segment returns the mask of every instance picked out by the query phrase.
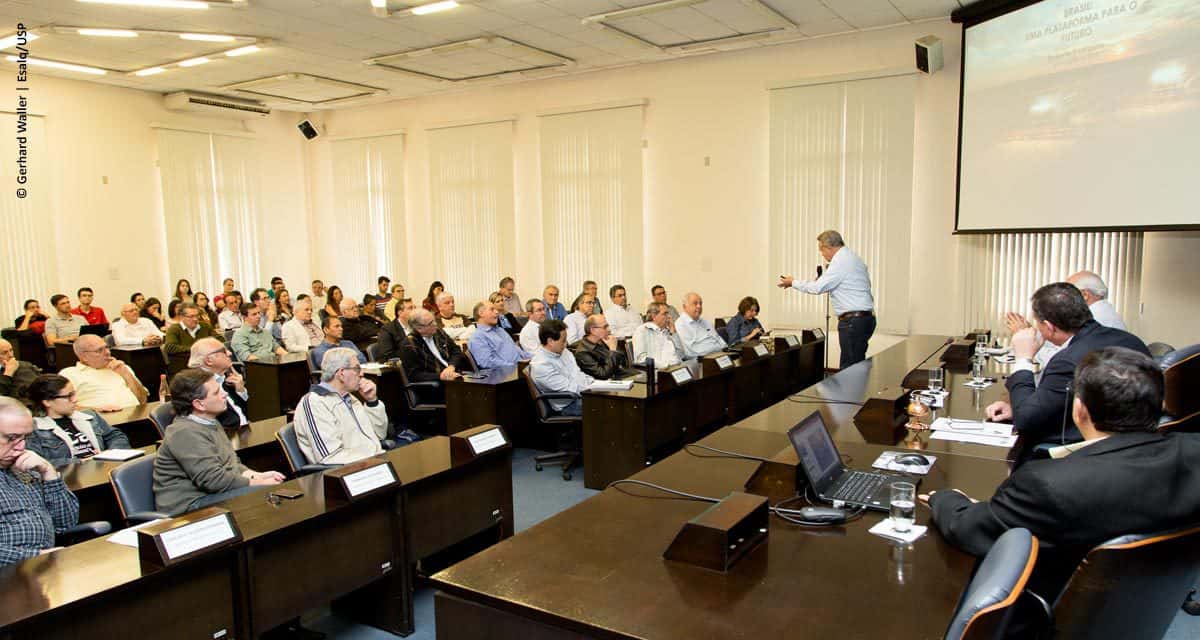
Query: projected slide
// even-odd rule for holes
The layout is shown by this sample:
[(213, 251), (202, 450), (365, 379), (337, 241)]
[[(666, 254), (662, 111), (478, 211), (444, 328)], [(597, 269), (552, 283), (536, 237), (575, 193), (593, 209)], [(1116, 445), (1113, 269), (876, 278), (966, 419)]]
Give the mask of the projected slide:
[(1047, 0), (965, 29), (958, 230), (967, 230), (1200, 225), (1200, 34), (1200, 0)]

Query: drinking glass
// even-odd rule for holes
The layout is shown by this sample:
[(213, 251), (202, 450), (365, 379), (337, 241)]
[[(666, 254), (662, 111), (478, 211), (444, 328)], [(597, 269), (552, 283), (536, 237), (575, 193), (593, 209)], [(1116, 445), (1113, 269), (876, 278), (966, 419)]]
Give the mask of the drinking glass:
[(988, 339), (986, 334), (979, 333), (981, 334), (976, 334), (976, 353), (982, 356), (984, 353), (984, 349), (988, 348)]
[(980, 355), (972, 359), (972, 378), (975, 383), (980, 383), (983, 381), (985, 372), (985, 359)]
[(941, 368), (928, 369), (928, 387), (930, 391), (939, 392), (943, 389), (944, 381), (944, 370)]
[(910, 530), (915, 520), (915, 485), (910, 482), (893, 482), (890, 486), (891, 499), (890, 516), (892, 527), (896, 532), (904, 533)]

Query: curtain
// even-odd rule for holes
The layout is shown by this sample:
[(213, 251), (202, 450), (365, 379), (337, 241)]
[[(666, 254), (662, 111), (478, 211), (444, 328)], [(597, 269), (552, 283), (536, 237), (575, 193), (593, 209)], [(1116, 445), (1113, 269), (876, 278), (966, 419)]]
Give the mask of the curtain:
[[(0, 194), (0, 218), (4, 221), (5, 231), (0, 236), (0, 326), (9, 327), (12, 319), (24, 313), (23, 301), (32, 298), (41, 301), (43, 313), (50, 314), (48, 297), (57, 292), (57, 271), (53, 252), (46, 249), (55, 245), (55, 233), (49, 203), (49, 192), (52, 187), (49, 177), (50, 162), (45, 153), (46, 122), (42, 116), (27, 116), (24, 132), (19, 132), (17, 115), (9, 113), (0, 113), (0, 127), (11, 135), (0, 136), (0, 156), (8, 160), (0, 164), (0, 179), (6, 190)], [(25, 138), (26, 183), (18, 184), (19, 170), (18, 163), (19, 147), (16, 135)], [(18, 197), (17, 191), (24, 188), (24, 197)]]
[(337, 216), (336, 234), (337, 246), (352, 253), (355, 259), (337, 261), (334, 272), (335, 282), (352, 291), (374, 289), (373, 283), (380, 274), (392, 276), (397, 257), (405, 246), (404, 232), (403, 135), (384, 136), (334, 141), (331, 145), (332, 172)]

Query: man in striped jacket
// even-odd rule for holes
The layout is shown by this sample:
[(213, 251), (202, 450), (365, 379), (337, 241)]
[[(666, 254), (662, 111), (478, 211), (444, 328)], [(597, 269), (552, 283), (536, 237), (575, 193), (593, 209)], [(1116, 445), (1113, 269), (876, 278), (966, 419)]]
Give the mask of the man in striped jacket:
[[(354, 350), (346, 348), (332, 348), (325, 353), (322, 363), (321, 382), (313, 386), (301, 400), (295, 412), (295, 431), (299, 445), (309, 464), (345, 464), (383, 452), (380, 441), (387, 436), (388, 420), (385, 407), (377, 396), (376, 384), (363, 377), (358, 357)], [(357, 391), (365, 401), (365, 405), (352, 394)]]

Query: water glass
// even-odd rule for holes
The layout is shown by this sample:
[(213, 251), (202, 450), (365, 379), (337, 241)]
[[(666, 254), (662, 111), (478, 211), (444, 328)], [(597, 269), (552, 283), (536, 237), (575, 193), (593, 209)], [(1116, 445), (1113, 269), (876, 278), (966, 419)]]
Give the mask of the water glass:
[(930, 391), (939, 392), (943, 389), (944, 381), (944, 370), (941, 368), (928, 369), (928, 387)]
[(982, 356), (978, 356), (972, 359), (972, 378), (975, 383), (981, 383), (985, 376), (985, 360)]
[(912, 527), (915, 521), (915, 485), (910, 482), (893, 482), (890, 486), (891, 501), (890, 512), (890, 518), (893, 530), (900, 533), (908, 532)]
[(988, 348), (988, 339), (986, 334), (979, 333), (975, 335), (976, 341), (976, 354), (983, 355), (984, 349)]

